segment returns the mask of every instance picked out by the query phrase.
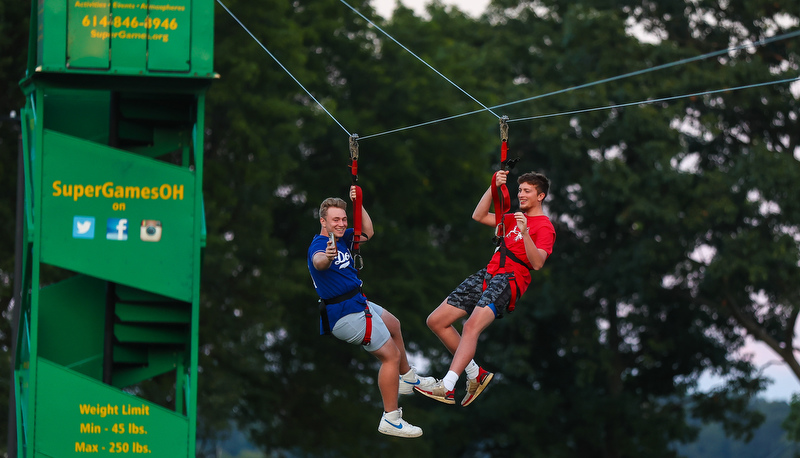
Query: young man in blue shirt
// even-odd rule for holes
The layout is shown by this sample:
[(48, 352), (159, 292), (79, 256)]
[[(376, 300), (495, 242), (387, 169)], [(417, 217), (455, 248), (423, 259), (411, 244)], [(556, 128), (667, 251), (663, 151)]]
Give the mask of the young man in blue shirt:
[[(418, 377), (408, 362), (399, 320), (387, 310), (368, 300), (361, 290), (362, 282), (359, 278), (350, 249), (354, 236), (354, 229), (348, 229), (345, 201), (339, 198), (328, 198), (323, 201), (319, 210), (321, 229), (319, 234), (315, 236), (308, 250), (308, 266), (316, 291), (325, 307), (320, 310), (320, 334), (330, 333), (337, 338), (346, 342), (361, 345), (381, 362), (378, 378), (378, 383), (384, 406), (384, 411), (377, 430), (384, 434), (401, 437), (418, 437), (422, 435), (422, 429), (407, 422), (402, 418), (402, 409), (398, 407), (398, 394), (411, 394), (415, 386), (428, 387), (436, 382), (433, 377)], [(373, 224), (367, 211), (362, 207), (362, 234), (368, 239), (374, 235)], [(350, 198), (355, 200), (355, 187), (351, 187)]]

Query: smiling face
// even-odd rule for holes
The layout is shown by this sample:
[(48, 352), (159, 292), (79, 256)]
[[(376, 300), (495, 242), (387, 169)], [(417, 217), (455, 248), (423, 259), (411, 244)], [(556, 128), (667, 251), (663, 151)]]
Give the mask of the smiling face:
[(341, 238), (348, 226), (346, 211), (343, 209), (335, 207), (328, 208), (325, 217), (320, 217), (320, 221), (323, 231), (323, 235), (328, 235), (332, 232), (337, 239)]
[(549, 190), (550, 182), (546, 176), (540, 173), (532, 172), (528, 172), (520, 176), (517, 181), (519, 185), (518, 195), (520, 211), (527, 213), (532, 210), (541, 209), (541, 205)]
[(326, 199), (321, 203), (319, 212), (320, 218), (321, 230), (320, 234), (327, 237), (332, 233), (338, 238), (342, 237), (347, 227), (347, 222), (346, 211), (347, 205), (345, 201), (339, 198), (330, 197)]
[(541, 203), (545, 196), (544, 192), (539, 192), (536, 186), (526, 182), (520, 184), (518, 192), (519, 208), (521, 212), (526, 212), (541, 205)]

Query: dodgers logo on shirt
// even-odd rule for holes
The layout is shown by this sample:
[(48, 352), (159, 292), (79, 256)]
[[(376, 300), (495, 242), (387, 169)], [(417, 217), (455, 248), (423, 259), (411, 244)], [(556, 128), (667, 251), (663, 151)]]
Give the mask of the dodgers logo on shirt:
[(108, 218), (107, 223), (107, 227), (106, 238), (109, 240), (115, 240), (122, 241), (127, 240), (128, 231), (128, 220), (124, 218)]
[(344, 251), (339, 250), (336, 258), (334, 262), (338, 269), (342, 269), (347, 268), (350, 264), (351, 257), (349, 251)]
[(95, 218), (93, 217), (74, 216), (73, 223), (73, 232), (72, 234), (74, 238), (93, 239), (95, 230)]

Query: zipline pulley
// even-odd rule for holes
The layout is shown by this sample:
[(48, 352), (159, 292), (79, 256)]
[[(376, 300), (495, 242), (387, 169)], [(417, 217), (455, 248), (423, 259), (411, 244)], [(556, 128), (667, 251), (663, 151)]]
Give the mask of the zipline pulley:
[(500, 166), (502, 170), (507, 171), (511, 170), (514, 166), (519, 160), (519, 158), (515, 158), (510, 160), (507, 158), (508, 148), (508, 116), (502, 116), (499, 121), (500, 126), (501, 140), (501, 161)]

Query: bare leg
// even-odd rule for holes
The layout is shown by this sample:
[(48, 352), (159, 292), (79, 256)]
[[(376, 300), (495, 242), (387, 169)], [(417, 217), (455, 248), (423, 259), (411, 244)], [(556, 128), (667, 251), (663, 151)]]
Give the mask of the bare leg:
[(453, 323), (467, 315), (466, 311), (455, 307), (449, 304), (446, 299), (427, 317), (426, 323), (431, 330), (441, 341), (451, 354), (455, 354), (461, 342), (461, 337), (456, 329), (453, 325)]
[(477, 342), (480, 335), (495, 319), (495, 315), (491, 308), (487, 307), (475, 307), (473, 312), (465, 323), (463, 329), (463, 334), (455, 352), (449, 369), (457, 374), (462, 373), (473, 358), (476, 352)]
[(399, 320), (385, 308), (381, 318), (389, 331), (391, 338), (399, 352), (399, 374), (405, 374), (411, 369), (408, 361), (401, 330), (401, 325)]
[(381, 365), (378, 376), (378, 384), (382, 398), (385, 412), (391, 412), (398, 409), (399, 368), (400, 352), (392, 339), (390, 339), (379, 349), (371, 353), (377, 357), (381, 363)]

